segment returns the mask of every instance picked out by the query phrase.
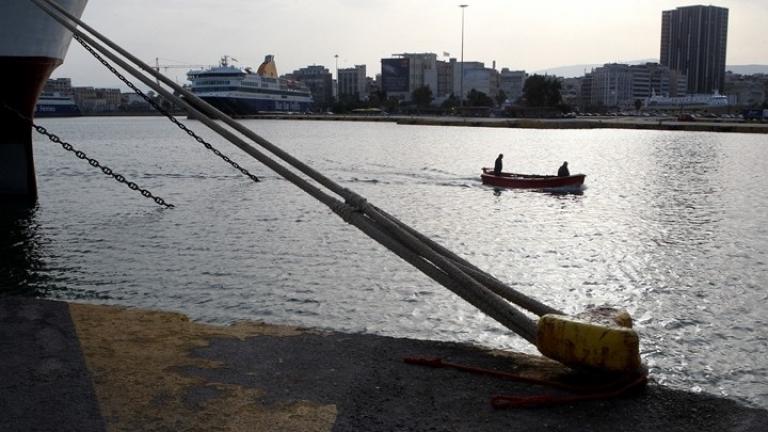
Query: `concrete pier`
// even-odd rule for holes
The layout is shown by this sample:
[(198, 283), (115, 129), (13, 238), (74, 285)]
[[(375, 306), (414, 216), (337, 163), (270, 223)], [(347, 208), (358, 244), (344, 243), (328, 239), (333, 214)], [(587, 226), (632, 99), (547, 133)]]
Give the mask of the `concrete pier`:
[(277, 113), (237, 117), (243, 119), (315, 120), (325, 121), (391, 122), (403, 125), (478, 127), (536, 129), (621, 129), (666, 130), (700, 132), (763, 133), (768, 133), (768, 123), (763, 122), (723, 121), (716, 120), (680, 121), (673, 117), (615, 117), (611, 116), (597, 117), (586, 117), (571, 119), (507, 118), (464, 117), (446, 116), (369, 115), (341, 115), (285, 114)]
[(493, 394), (529, 395), (558, 394), (563, 391), (537, 385), (511, 381), (449, 369), (435, 369), (403, 363), (404, 356), (439, 357), (452, 362), (511, 372), (529, 377), (562, 379), (570, 374), (563, 366), (542, 358), (463, 345), (358, 334), (343, 334), (259, 323), (242, 323), (231, 326), (212, 326), (191, 322), (181, 314), (0, 296), (0, 430), (7, 431), (372, 431), (497, 431), (502, 430), (613, 431), (764, 431), (768, 420), (768, 411), (744, 406), (732, 400), (673, 390), (652, 383), (641, 391), (615, 399), (573, 403), (551, 407), (494, 410), (488, 402)]

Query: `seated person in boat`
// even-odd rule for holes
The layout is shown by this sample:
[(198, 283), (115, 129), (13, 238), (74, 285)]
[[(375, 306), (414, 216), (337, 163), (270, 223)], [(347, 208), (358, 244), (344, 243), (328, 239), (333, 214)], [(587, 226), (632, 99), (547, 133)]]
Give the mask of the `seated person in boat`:
[(496, 176), (500, 176), (502, 171), (502, 164), (503, 154), (499, 154), (495, 161), (494, 168), (494, 175)]
[(558, 177), (565, 177), (570, 176), (569, 170), (567, 166), (569, 164), (566, 162), (564, 162), (560, 167), (558, 171)]

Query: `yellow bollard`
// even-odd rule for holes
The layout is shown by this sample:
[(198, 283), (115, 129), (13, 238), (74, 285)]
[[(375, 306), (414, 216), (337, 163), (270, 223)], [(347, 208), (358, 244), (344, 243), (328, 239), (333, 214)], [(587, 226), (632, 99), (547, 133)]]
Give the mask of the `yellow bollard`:
[[(637, 372), (641, 367), (639, 351), (639, 339), (637, 334), (633, 329), (613, 324), (591, 322), (581, 319), (561, 315), (547, 314), (540, 318), (538, 324), (537, 347), (542, 354), (552, 359), (571, 366), (596, 368), (616, 372)], [(629, 321), (631, 327), (631, 317)]]

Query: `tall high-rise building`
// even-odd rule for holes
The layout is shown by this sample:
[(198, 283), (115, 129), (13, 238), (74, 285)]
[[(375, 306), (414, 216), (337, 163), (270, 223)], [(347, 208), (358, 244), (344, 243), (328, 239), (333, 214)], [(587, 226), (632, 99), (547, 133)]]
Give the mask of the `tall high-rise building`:
[(662, 12), (662, 22), (660, 60), (661, 64), (686, 75), (688, 79), (687, 93), (710, 93), (724, 89), (728, 18), (728, 9), (714, 6), (704, 6), (698, 5), (679, 8)]

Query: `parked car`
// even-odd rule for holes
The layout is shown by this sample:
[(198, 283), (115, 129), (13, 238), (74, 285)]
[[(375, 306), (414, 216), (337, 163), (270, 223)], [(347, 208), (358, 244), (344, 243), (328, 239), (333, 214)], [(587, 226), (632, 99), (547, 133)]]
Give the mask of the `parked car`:
[(692, 114), (688, 113), (682, 113), (684, 114), (680, 114), (677, 119), (679, 121), (696, 121), (697, 117)]

